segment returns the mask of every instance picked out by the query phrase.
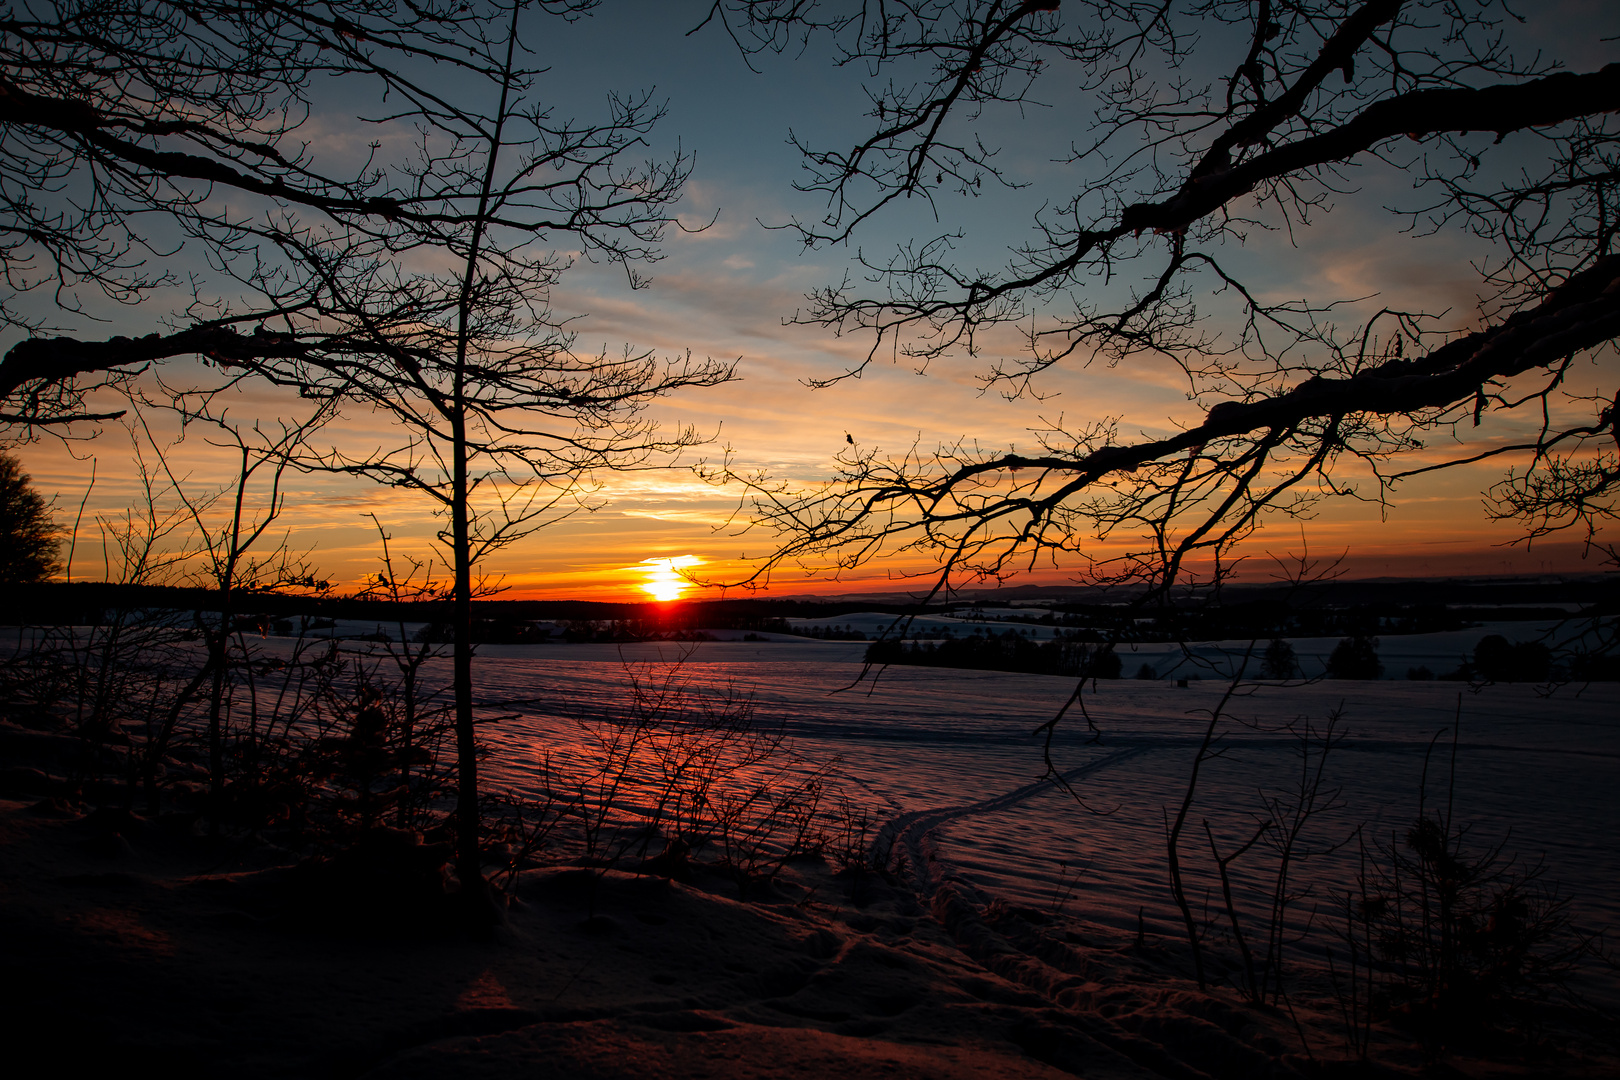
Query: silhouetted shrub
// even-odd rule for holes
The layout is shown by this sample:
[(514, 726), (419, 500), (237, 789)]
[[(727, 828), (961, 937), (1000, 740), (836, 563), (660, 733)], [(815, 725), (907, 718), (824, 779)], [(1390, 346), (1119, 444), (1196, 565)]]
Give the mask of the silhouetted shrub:
[(1328, 661), (1328, 675), (1335, 679), (1378, 679), (1385, 670), (1379, 660), (1377, 649), (1378, 639), (1360, 635), (1344, 639), (1335, 647)]
[(1296, 653), (1290, 643), (1282, 639), (1273, 639), (1267, 648), (1263, 659), (1261, 671), (1263, 677), (1278, 680), (1285, 680), (1295, 677), (1299, 672)]
[(1475, 647), (1473, 661), (1473, 675), (1476, 680), (1503, 682), (1538, 682), (1548, 680), (1552, 674), (1552, 653), (1544, 643), (1533, 641), (1509, 642), (1503, 635), (1492, 634), (1481, 639)]
[(1568, 671), (1569, 677), (1576, 681), (1620, 681), (1620, 655), (1589, 653), (1578, 653), (1569, 660)]
[(1502, 844), (1473, 850), (1465, 842), (1469, 828), (1452, 820), (1448, 812), (1423, 811), (1411, 825), (1365, 853), (1358, 893), (1346, 897), (1347, 923), (1343, 937), (1363, 964), (1377, 956), (1373, 971), (1361, 968), (1368, 989), (1362, 1003), (1380, 1000), (1390, 1019), (1418, 1035), (1431, 1053), (1445, 1046), (1474, 1045), (1510, 1034), (1533, 1035), (1540, 1007), (1553, 998), (1567, 996), (1569, 978), (1593, 952), (1593, 941), (1571, 926), (1569, 897), (1545, 878), (1542, 862), (1525, 863), (1503, 853)]

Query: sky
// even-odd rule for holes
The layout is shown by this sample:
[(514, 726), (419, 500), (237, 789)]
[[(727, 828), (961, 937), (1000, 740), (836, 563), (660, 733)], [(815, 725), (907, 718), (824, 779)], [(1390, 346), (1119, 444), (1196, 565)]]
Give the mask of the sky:
[[(696, 160), (678, 212), (689, 231), (671, 230), (645, 289), (630, 291), (619, 268), (579, 261), (551, 296), (554, 310), (574, 317), (580, 351), (635, 349), (736, 361), (739, 380), (726, 386), (679, 393), (649, 410), (665, 426), (693, 425), (713, 440), (660, 470), (605, 476), (562, 518), (489, 558), (484, 571), (512, 597), (639, 599), (676, 590), (682, 572), (715, 584), (743, 580), (778, 539), (750, 522), (738, 492), (705, 484), (689, 466), (723, 460), (805, 486), (824, 480), (848, 439), (890, 453), (970, 439), (988, 447), (1029, 448), (1042, 418), (1119, 419), (1122, 432), (1162, 435), (1198, 417), (1183, 380), (1162, 360), (1060, 369), (1041, 384), (1043, 399), (1007, 401), (978, 382), (1008, 335), (979, 357), (947, 356), (921, 373), (886, 361), (825, 389), (804, 385), (843, 372), (865, 352), (865, 342), (788, 322), (809, 290), (844, 277), (858, 251), (877, 258), (909, 239), (961, 228), (963, 263), (995, 266), (1028, 234), (1031, 212), (1073, 188), (1075, 173), (1056, 159), (1081, 130), (1080, 103), (1053, 86), (1046, 107), (987, 116), (982, 127), (1002, 147), (999, 162), (1023, 189), (938, 202), (939, 222), (915, 202), (874, 219), (852, 245), (806, 250), (783, 223), (820, 216), (821, 197), (793, 190), (803, 172), (788, 131), (819, 147), (846, 144), (862, 131), (864, 68), (835, 68), (816, 42), (799, 55), (761, 57), (753, 71), (714, 27), (689, 37), (708, 0), (607, 0), (594, 16), (572, 24), (550, 23), (527, 38), (550, 69), (537, 88), (562, 114), (590, 118), (613, 91), (651, 90), (668, 105), (647, 152), (665, 155), (678, 146)], [(1343, 571), (1358, 577), (1597, 571), (1574, 541), (1513, 546), (1515, 527), (1487, 521), (1479, 493), (1501, 475), (1498, 463), (1441, 472), (1402, 485), (1388, 502), (1351, 466), (1341, 474), (1356, 495), (1332, 500), (1307, 519), (1270, 520), (1245, 549), (1257, 576), (1284, 552), (1344, 558)], [(1416, 237), (1385, 209), (1412, 196), (1409, 175), (1368, 166), (1355, 172), (1356, 188), (1302, 234), (1258, 233), (1234, 257), (1271, 296), (1325, 295), (1472, 313), (1479, 244), (1456, 230)], [(323, 575), (348, 589), (375, 570), (384, 533), (394, 554), (430, 559), (438, 523), (419, 496), (355, 480), (291, 473), (283, 479), (287, 508), (273, 531)], [(117, 574), (106, 528), (140, 500), (139, 460), (156, 470), (159, 458), (145, 432), (106, 426), (96, 438), (67, 444), (48, 440), (21, 448), (21, 458), (66, 525), (79, 520), (71, 573), (76, 580)], [(1540, 4), (1520, 35), (1581, 72), (1615, 60), (1620, 12), (1606, 3)], [(930, 565), (896, 558), (828, 576), (780, 570), (768, 582), (771, 595), (884, 591), (914, 587)], [(174, 429), (156, 415), (148, 422), (174, 477), (195, 494), (214, 490), (226, 480), (230, 461), (196, 429), (176, 446)], [(95, 333), (157, 330), (160, 304), (103, 313), (116, 325)], [(269, 391), (252, 390), (233, 406), (234, 415), (269, 419), (290, 407)], [(325, 138), (341, 145), (349, 118), (338, 94), (314, 121)], [(1063, 584), (1084, 574), (1080, 563), (1042, 567), (1013, 583)], [(341, 437), (365, 442), (378, 419), (353, 412), (339, 423)], [(1612, 356), (1574, 380), (1612, 386)], [(1481, 433), (1488, 442), (1513, 436), (1504, 425)]]

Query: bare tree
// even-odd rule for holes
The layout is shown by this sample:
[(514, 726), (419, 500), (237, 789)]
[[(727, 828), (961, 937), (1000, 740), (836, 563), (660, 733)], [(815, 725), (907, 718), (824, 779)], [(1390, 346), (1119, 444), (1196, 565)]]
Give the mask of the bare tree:
[[(1217, 732), (1233, 696), (1242, 689), (1245, 672), (1253, 655), (1255, 643), (1251, 641), (1217, 705), (1207, 711), (1208, 721), (1192, 762), (1185, 791), (1173, 817), (1167, 807), (1162, 808), (1170, 889), (1174, 901), (1181, 915), (1194, 961), (1195, 973), (1200, 989), (1204, 988), (1206, 980), (1200, 934), (1188, 898), (1181, 862), (1179, 842), (1197, 792), (1199, 777), (1204, 764), (1222, 753)], [(1216, 852), (1215, 857), (1224, 879), (1226, 864)], [(1211, 849), (1215, 852), (1215, 844), (1211, 834)], [(1247, 960), (1248, 952), (1246, 943), (1243, 947)]]
[[(185, 693), (178, 695), (174, 718), (206, 680), (210, 826), (218, 832), (225, 787), (225, 715), (231, 670), (233, 638), (243, 667), (251, 661), (238, 621), (242, 596), (293, 589), (323, 591), (326, 587), (283, 541), (266, 547), (259, 544), (285, 511), (284, 476), (302, 446), (332, 416), (332, 402), (318, 402), (308, 416), (296, 421), (238, 426), (225, 412), (210, 413), (211, 398), (196, 403), (184, 392), (169, 396), (167, 405), (180, 411), (184, 424), (201, 423), (213, 430), (205, 439), (236, 462), (236, 475), (229, 484), (208, 492), (197, 492), (174, 473), (173, 446), (161, 445), (144, 416), (154, 408), (150, 401), (138, 420), (178, 505), (192, 524), (196, 545), (193, 575), (212, 591), (217, 610), (210, 621), (199, 610), (194, 619), (206, 645), (204, 663)], [(173, 720), (153, 749), (160, 758)], [(253, 500), (248, 493), (260, 479), (263, 488)]]
[[(403, 556), (397, 562), (389, 547), (392, 537), (373, 513), (372, 520), (378, 531), (382, 547), (381, 568), (360, 593), (364, 597), (388, 601), (394, 609), (397, 641), (391, 638), (380, 643), (380, 649), (396, 667), (400, 681), (399, 753), (401, 782), (409, 791), (413, 766), (417, 764), (419, 728), (424, 718), (426, 699), (432, 696), (423, 692), (423, 669), (428, 660), (442, 657), (442, 649), (430, 623), (414, 642), (407, 637), (405, 618), (408, 604), (440, 605), (452, 598), (453, 587), (434, 576), (432, 562)], [(407, 822), (410, 808), (408, 801), (402, 801), (398, 811), (401, 827)]]
[[(69, 285), (92, 285), (114, 300), (135, 300), (173, 283), (142, 275), (136, 223), (155, 214), (208, 253), (217, 280), (169, 318), (169, 333), (89, 342), (35, 335), (13, 347), (0, 367), (0, 394), (20, 404), (9, 420), (27, 425), (87, 418), (74, 378), (118, 378), (164, 358), (191, 355), (224, 372), (221, 384), (252, 374), (320, 403), (370, 414), (387, 425), (374, 444), (288, 451), (296, 467), (363, 476), (420, 493), (445, 514), (440, 538), (451, 575), (458, 758), (458, 871), (469, 895), (479, 892), (477, 772), (471, 682), (471, 600), (479, 585), (474, 569), (487, 553), (584, 504), (595, 470), (650, 466), (699, 440), (693, 429), (662, 432), (641, 413), (660, 394), (731, 379), (731, 365), (626, 351), (621, 356), (576, 353), (567, 320), (549, 311), (549, 292), (571, 260), (550, 247), (560, 240), (589, 258), (623, 266), (633, 287), (643, 283), (633, 267), (654, 259), (692, 161), (678, 150), (669, 160), (632, 161), (663, 111), (647, 94), (609, 98), (606, 119), (592, 124), (557, 119), (539, 97), (520, 30), (538, 16), (576, 17), (594, 0), (544, 0), (540, 3), (395, 5), (359, 0), (305, 10), (269, 4), (141, 8), (58, 4), (41, 20), (4, 26), (17, 71), (0, 90), (40, 103), (87, 101), (86, 110), (38, 110), (17, 130), (16, 191), (91, 186), (97, 197), (83, 214), (17, 198), (6, 210), (22, 232), (54, 221), (58, 243), (47, 251), (22, 246), (8, 266), (42, 259), (66, 311), (76, 306)], [(296, 141), (318, 77), (331, 74), (375, 91), (377, 138), (403, 135), (417, 147), (407, 160), (368, 159), (319, 169)], [(246, 211), (212, 196), (220, 188), (245, 196)], [(95, 65), (130, 74), (97, 81)], [(204, 402), (220, 386), (191, 388)], [(59, 70), (50, 55), (79, 58)]]
[(623, 265), (636, 285), (634, 264), (653, 258), (691, 163), (685, 156), (634, 164), (629, 160), (662, 112), (648, 97), (611, 98), (608, 118), (592, 125), (556, 120), (537, 95), (521, 38), (527, 7), (514, 2), (481, 45), (476, 67), (490, 77), (439, 92), (397, 89), (396, 117), (419, 131), (419, 157), (403, 165), (395, 182), (423, 212), (378, 228), (340, 229), (287, 214), (247, 228), (260, 246), (253, 263), (234, 267), (254, 306), (244, 312), (223, 306), (202, 328), (206, 333), (254, 323), (259, 355), (218, 359), (317, 401), (337, 403), (384, 421), (373, 442), (297, 451), (297, 467), (365, 477), (420, 494), (444, 516), (439, 538), (450, 574), (458, 767), (458, 874), (469, 896), (479, 890), (478, 791), (471, 664), (472, 600), (482, 587), (476, 569), (487, 554), (586, 505), (596, 473), (658, 465), (702, 439), (693, 428), (664, 432), (643, 415), (649, 402), (676, 389), (714, 385), (733, 378), (733, 365), (626, 351), (621, 355), (579, 353), (566, 320), (548, 309), (549, 292), (570, 263), (545, 243), (563, 235), (594, 257)]
[[(822, 218), (794, 223), (808, 246), (845, 241), (890, 204), (919, 198), (945, 217), (959, 197), (1017, 184), (974, 131), (1041, 106), (1043, 93), (1079, 94), (1071, 144), (1053, 148), (1073, 185), (1036, 215), (1034, 241), (1015, 247), (999, 271), (960, 267), (951, 258), (958, 229), (907, 243), (887, 259), (860, 261), (864, 277), (817, 290), (799, 321), (866, 336), (871, 348), (849, 376), (887, 354), (919, 365), (994, 348), (1016, 327), (1024, 348), (987, 365), (985, 385), (1013, 397), (1039, 394), (1041, 374), (1058, 365), (1173, 360), (1204, 415), (1169, 437), (1134, 436), (1119, 417), (1077, 428), (1042, 421), (1030, 452), (985, 449), (970, 441), (891, 459), (858, 444), (843, 449), (833, 484), (802, 492), (749, 475), (758, 517), (788, 537), (774, 559), (840, 567), (896, 549), (929, 552), (958, 573), (999, 578), (1043, 556), (1085, 555), (1094, 537), (1133, 541), (1099, 573), (1145, 579), (1161, 589), (1228, 551), (1269, 512), (1297, 512), (1344, 489), (1344, 458), (1370, 465), (1386, 489), (1414, 472), (1400, 457), (1442, 434), (1461, 441), (1446, 465), (1498, 457), (1515, 464), (1491, 495), (1496, 513), (1529, 519), (1536, 536), (1571, 527), (1590, 536), (1613, 514), (1620, 477), (1612, 340), (1620, 333), (1620, 256), (1614, 255), (1620, 63), (1577, 73), (1514, 39), (1518, 18), (1504, 3), (1424, 0), (1173, 0), (1169, 2), (1010, 0), (716, 0), (709, 12), (751, 57), (826, 37), (840, 63), (868, 66), (871, 134), (843, 150), (804, 146), (805, 189), (827, 197)], [(1386, 307), (1359, 319), (1343, 295), (1275, 301), (1245, 279), (1235, 252), (1259, 230), (1285, 229), (1299, 246), (1368, 164), (1403, 170), (1418, 184), (1412, 204), (1394, 209), (1393, 224), (1420, 233), (1468, 232), (1489, 242), (1473, 318)], [(1599, 391), (1565, 390), (1577, 358), (1598, 360)], [(1531, 428), (1525, 437), (1471, 439), (1497, 417)]]

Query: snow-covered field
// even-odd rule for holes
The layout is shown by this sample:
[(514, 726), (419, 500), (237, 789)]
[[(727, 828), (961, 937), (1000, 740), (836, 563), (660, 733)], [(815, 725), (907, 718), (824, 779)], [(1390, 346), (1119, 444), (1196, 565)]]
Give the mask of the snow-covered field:
[[(331, 934), (332, 895), (319, 885), (317, 937), (251, 915), (287, 904), (283, 872), (221, 871), (217, 841), (185, 847), (167, 827), (130, 818), (111, 873), (104, 848), (86, 839), (90, 819), (58, 820), (13, 800), (0, 854), (9, 860), (3, 911), (31, 965), (16, 981), (52, 1015), (142, 1048), (175, 1044), (226, 1062), (276, 1047), (283, 1076), (314, 1074), (294, 1030), (326, 1059), (394, 1040), (403, 1023), (431, 1035), (377, 1075), (531, 1075), (537, 1060), (580, 1071), (612, 1059), (639, 1073), (696, 1052), (759, 1063), (759, 1075), (893, 1075), (904, 1060), (926, 1076), (1145, 1075), (1161, 1075), (1265, 1076), (1273, 1063), (1352, 1055), (1338, 926), (1363, 853), (1401, 844), (1425, 789), (1429, 813), (1446, 804), (1474, 853), (1492, 850), (1559, 883), (1583, 932), (1620, 930), (1620, 684), (1539, 689), (1399, 679), (1245, 685), (1236, 692), (1217, 674), (1233, 643), (1196, 645), (1186, 678), (1099, 681), (1067, 715), (1051, 741), (1052, 763), (1074, 794), (1046, 779), (1038, 728), (1069, 701), (1075, 683), (1058, 677), (921, 667), (863, 668), (864, 643), (778, 637), (773, 641), (481, 647), (474, 668), (486, 787), (537, 790), (593, 757), (592, 736), (622, 732), (633, 678), (751, 700), (762, 726), (782, 725), (801, 773), (834, 761), (833, 790), (871, 813), (894, 875), (833, 875), (840, 858), (790, 863), (774, 889), (719, 869), (718, 812), (691, 830), (717, 833), (685, 884), (575, 861), (615, 847), (582, 848), (593, 788), (560, 819), (559, 862), (519, 873), (509, 932), (498, 948), (433, 941), (372, 949)], [(1307, 825), (1292, 870), (1296, 899), (1285, 928), (1285, 1012), (1245, 1007), (1209, 836), (1229, 855), (1253, 834), (1261, 800), (1297, 784), (1300, 731), (1332, 718), (1341, 739), (1325, 763), (1326, 810)], [(1193, 993), (1189, 951), (1168, 886), (1164, 823), (1181, 801), (1200, 740), (1219, 706), (1217, 754), (1204, 762), (1180, 846), (1193, 918), (1203, 936), (1211, 993)], [(1574, 1011), (1549, 1012), (1571, 1073), (1553, 1073), (1542, 1056), (1503, 1072), (1483, 1043), (1457, 1075), (1614, 1076), (1612, 1043)], [(1398, 976), (1382, 937), (1380, 987), (1392, 1009), (1364, 1031), (1378, 1063), (1428, 1075), (1400, 1008)], [(1518, 622), (1445, 636), (1385, 638), (1385, 667), (1461, 658), (1488, 631), (1523, 641), (1536, 627)], [(1237, 910), (1257, 953), (1264, 951), (1265, 891), (1277, 859), (1262, 839), (1232, 867)], [(1593, 962), (1575, 984), (1600, 1006), (1620, 1003), (1620, 978)], [(353, 672), (391, 669), (377, 642), (349, 641)], [(254, 1007), (212, 1010), (198, 1028), (198, 990)], [(882, 1064), (839, 1072), (829, 1055)], [(447, 662), (435, 660), (424, 681), (442, 687)], [(274, 636), (257, 644), (271, 656), (292, 646)], [(369, 926), (379, 893), (359, 890)], [(1171, 651), (1142, 648), (1157, 667)]]
[[(1166, 883), (1164, 821), (1181, 799), (1196, 747), (1226, 682), (1102, 681), (1083, 700), (1100, 738), (1072, 708), (1053, 740), (1053, 760), (1086, 806), (1042, 778), (1041, 739), (1031, 734), (1069, 699), (1072, 679), (1017, 674), (895, 666), (859, 684), (864, 643), (704, 642), (682, 660), (682, 677), (715, 693), (731, 686), (752, 694), (763, 720), (784, 722), (798, 752), (812, 762), (838, 756), (845, 788), (887, 819), (920, 885), (955, 877), (991, 900), (1040, 910), (1104, 938), (1136, 933), (1139, 911), (1149, 933), (1172, 937), (1178, 926)], [(1204, 820), (1227, 852), (1251, 835), (1262, 795), (1297, 782), (1300, 744), (1287, 725), (1322, 724), (1335, 711), (1344, 741), (1328, 757), (1325, 788), (1339, 790), (1336, 807), (1312, 820), (1302, 843), (1312, 849), (1344, 844), (1360, 825), (1369, 845), (1389, 842), (1415, 819), (1426, 760), (1430, 809), (1450, 798), (1476, 852), (1500, 844), (1524, 866), (1545, 858), (1547, 878), (1573, 897), (1575, 922), (1589, 931), (1620, 927), (1620, 685), (1566, 688), (1547, 698), (1525, 684), (1470, 689), (1463, 683), (1388, 681), (1254, 686), (1232, 700), (1219, 728), (1224, 753), (1205, 764), (1182, 842), (1189, 892), (1200, 919), (1221, 915)], [(575, 718), (609, 713), (626, 696), (626, 663), (673, 662), (676, 646), (485, 647), (476, 663), (480, 693), (491, 709), (519, 715), (482, 728), (494, 751), (488, 772), (497, 783), (532, 784), (538, 755), (579, 744)], [(1296, 879), (1312, 889), (1296, 906), (1301, 924), (1315, 907), (1319, 929), (1354, 876), (1358, 847), (1353, 843), (1295, 866)], [(1252, 911), (1271, 860), (1263, 844), (1233, 866), (1240, 904)], [(1442, 641), (1390, 638), (1385, 644), (1410, 643), (1396, 658), (1463, 653), (1487, 628)], [(1461, 715), (1452, 785), (1451, 724)]]
[[(484, 774), (494, 785), (537, 790), (543, 758), (579, 760), (590, 748), (578, 721), (615, 715), (627, 702), (631, 668), (646, 678), (679, 663), (679, 677), (703, 693), (747, 693), (764, 725), (783, 724), (798, 758), (810, 765), (837, 759), (838, 789), (881, 821), (914, 882), (925, 889), (951, 878), (976, 890), (980, 900), (1041, 911), (1087, 935), (1177, 937), (1179, 920), (1167, 886), (1165, 823), (1182, 799), (1197, 746), (1246, 642), (1123, 646), (1125, 674), (1150, 664), (1161, 678), (1099, 681), (1071, 708), (1051, 740), (1052, 761), (1071, 791), (1046, 780), (1039, 727), (1062, 708), (1075, 688), (1071, 679), (1024, 674), (900, 666), (869, 672), (861, 663), (867, 644), (765, 634), (769, 640), (678, 644), (481, 646), (474, 666), (483, 737), (492, 750)], [(1527, 641), (1548, 628), (1518, 621), (1441, 634), (1383, 637), (1384, 680), (1249, 684), (1229, 702), (1218, 727), (1220, 754), (1204, 764), (1181, 842), (1190, 902), (1219, 935), (1219, 891), (1204, 822), (1227, 853), (1253, 835), (1263, 799), (1296, 785), (1301, 763), (1297, 731), (1335, 716), (1340, 742), (1328, 758), (1323, 791), (1335, 793), (1302, 836), (1304, 850), (1339, 848), (1295, 863), (1293, 880), (1309, 890), (1293, 907), (1300, 924), (1315, 910), (1318, 934), (1299, 948), (1321, 950), (1322, 920), (1336, 918), (1357, 870), (1361, 847), (1397, 844), (1417, 815), (1421, 790), (1432, 810), (1449, 799), (1475, 853), (1499, 847), (1520, 869), (1545, 861), (1545, 877), (1573, 899), (1572, 917), (1583, 930), (1620, 931), (1620, 683), (1562, 687), (1547, 695), (1538, 687), (1406, 680), (1408, 666), (1450, 672), (1489, 632)], [(1263, 841), (1232, 866), (1240, 909), (1257, 915), (1275, 860)], [(1292, 639), (1306, 674), (1319, 671), (1336, 640)], [(875, 613), (825, 621), (874, 633), (893, 620)], [(371, 632), (375, 627), (339, 624), (337, 634)], [(1451, 728), (1460, 717), (1453, 779)], [(289, 643), (272, 637), (262, 646), (273, 653)]]

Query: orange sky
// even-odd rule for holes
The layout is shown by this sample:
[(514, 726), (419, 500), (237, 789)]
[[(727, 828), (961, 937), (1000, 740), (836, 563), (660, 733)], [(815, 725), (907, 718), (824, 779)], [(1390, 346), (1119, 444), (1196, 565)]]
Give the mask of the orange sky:
[[(737, 514), (737, 493), (715, 489), (678, 467), (605, 478), (586, 506), (492, 557), (487, 567), (513, 598), (647, 599), (646, 585), (669, 579), (668, 560), (686, 573), (713, 582), (745, 578), (775, 539)], [(791, 382), (788, 364), (744, 357), (744, 381), (670, 404), (669, 418), (715, 425), (738, 459), (805, 482), (824, 477), (848, 430), (884, 449), (947, 439), (962, 416), (1016, 443), (1021, 409), (944, 377), (918, 377), (890, 369), (825, 390), (811, 391)], [(1594, 572), (1578, 544), (1566, 541), (1513, 547), (1514, 528), (1485, 521), (1479, 492), (1499, 475), (1499, 465), (1485, 464), (1419, 478), (1402, 486), (1390, 506), (1351, 499), (1332, 500), (1307, 521), (1274, 520), (1246, 545), (1245, 578), (1263, 581), (1277, 571), (1272, 556), (1292, 557), (1305, 548), (1316, 559), (1345, 558), (1343, 571), (1354, 577)], [(342, 587), (351, 588), (376, 569), (381, 547), (372, 514), (391, 534), (393, 553), (431, 557), (437, 522), (420, 496), (354, 479), (288, 474), (284, 516), (274, 533)], [(58, 521), (72, 522), (94, 463), (95, 475), (73, 560), (75, 578), (101, 578), (115, 555), (101, 533), (142, 497), (130, 434), (109, 425), (98, 438), (68, 447), (47, 441), (23, 449), (23, 461), (42, 490), (57, 495)], [(769, 584), (772, 595), (915, 590), (930, 565), (914, 560), (880, 561), (834, 578), (808, 576), (792, 568), (777, 571)], [(228, 480), (228, 464), (195, 433), (167, 450), (171, 468), (191, 493), (214, 491)], [(1078, 564), (1022, 574), (1014, 584), (1059, 584), (1075, 581), (1084, 568)], [(1165, 409), (1178, 404), (1151, 384), (1134, 392)], [(1105, 387), (1101, 393), (1127, 399), (1133, 387)], [(262, 486), (249, 497), (250, 506), (262, 505)], [(142, 454), (156, 472), (156, 456), (145, 446)], [(718, 454), (718, 444), (692, 455)]]
[[(738, 360), (741, 382), (664, 401), (651, 413), (671, 425), (691, 422), (716, 440), (667, 471), (608, 476), (582, 509), (492, 557), (486, 569), (514, 596), (636, 599), (666, 559), (709, 581), (740, 579), (776, 541), (735, 516), (738, 495), (704, 485), (685, 467), (728, 446), (735, 464), (808, 485), (825, 478), (847, 437), (891, 453), (972, 438), (985, 447), (1031, 447), (1030, 429), (1059, 416), (1071, 425), (1118, 416), (1122, 434), (1163, 434), (1196, 417), (1183, 380), (1164, 363), (1147, 360), (1055, 372), (1041, 385), (1045, 400), (1007, 402), (975, 381), (1017, 338), (1006, 330), (978, 357), (947, 357), (920, 375), (901, 365), (879, 363), (862, 378), (813, 392), (802, 381), (836, 374), (864, 352), (865, 341), (783, 323), (804, 305), (804, 293), (848, 273), (854, 249), (803, 250), (791, 234), (765, 226), (819, 213), (819, 202), (792, 190), (799, 158), (783, 140), (789, 125), (827, 144), (858, 129), (861, 73), (810, 60), (774, 62), (762, 75), (751, 74), (722, 39), (678, 37), (687, 13), (677, 5), (606, 5), (601, 16), (573, 28), (548, 85), (568, 108), (595, 108), (604, 86), (656, 85), (671, 106), (649, 153), (680, 144), (698, 158), (681, 212), (687, 224), (716, 223), (703, 232), (671, 232), (648, 290), (627, 290), (621, 271), (582, 262), (551, 297), (557, 312), (581, 316), (579, 350), (634, 348)], [(1410, 175), (1369, 165), (1354, 174), (1360, 194), (1343, 196), (1307, 230), (1256, 233), (1232, 258), (1267, 297), (1362, 298), (1335, 313), (1347, 322), (1397, 298), (1402, 307), (1450, 312), (1464, 326), (1474, 312), (1478, 245), (1458, 231), (1417, 237), (1383, 208), (1411, 192)], [(1266, 576), (1267, 553), (1298, 552), (1303, 534), (1313, 556), (1346, 555), (1351, 576), (1582, 572), (1600, 569), (1571, 541), (1507, 548), (1515, 529), (1486, 521), (1480, 496), (1507, 464), (1499, 461), (1418, 479), (1399, 488), (1391, 505), (1345, 498), (1326, 503), (1309, 521), (1271, 522), (1247, 547), (1255, 576)], [(381, 548), (370, 514), (383, 521), (397, 553), (430, 557), (437, 523), (420, 497), (354, 480), (301, 474), (288, 479), (284, 536), (323, 574), (350, 588), (374, 569)], [(1027, 239), (1028, 210), (1074, 182), (1050, 158), (1070, 136), (1060, 109), (1005, 127), (1005, 166), (1030, 188), (994, 198), (941, 201), (939, 223), (910, 206), (875, 221), (861, 243), (872, 258), (917, 235), (961, 227), (964, 260), (1004, 261), (1006, 247)], [(111, 564), (102, 531), (140, 497), (130, 434), (108, 425), (97, 438), (66, 445), (50, 440), (21, 448), (23, 463), (69, 525), (96, 469), (72, 566), (76, 578), (100, 577)], [(873, 564), (829, 581), (784, 570), (772, 580), (773, 593), (891, 591), (929, 567), (914, 561)], [(196, 493), (226, 480), (228, 464), (195, 433), (169, 454), (173, 470)], [(1571, 35), (1558, 27), (1619, 18), (1614, 9), (1561, 3), (1573, 16), (1549, 30), (1577, 69), (1603, 58), (1596, 32)], [(167, 308), (162, 296), (140, 309), (116, 309), (69, 332), (138, 334), (161, 328)], [(1570, 387), (1614, 386), (1613, 354), (1575, 371)], [(272, 419), (289, 406), (257, 391), (232, 407), (236, 416)], [(370, 417), (354, 414), (333, 437), (361, 443), (376, 436)], [(1056, 584), (1075, 579), (1079, 565), (1043, 570), (1018, 582)], [(1488, 421), (1472, 438), (1507, 439), (1514, 429)], [(1370, 498), (1376, 489), (1348, 465), (1339, 474)], [(1438, 436), (1429, 457), (1448, 452)], [(174, 435), (156, 418), (160, 441)]]

